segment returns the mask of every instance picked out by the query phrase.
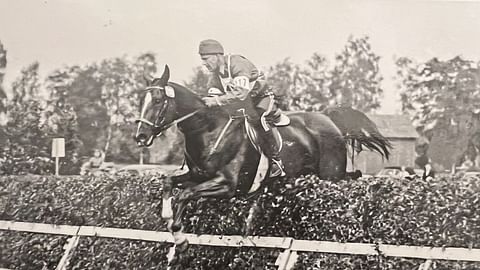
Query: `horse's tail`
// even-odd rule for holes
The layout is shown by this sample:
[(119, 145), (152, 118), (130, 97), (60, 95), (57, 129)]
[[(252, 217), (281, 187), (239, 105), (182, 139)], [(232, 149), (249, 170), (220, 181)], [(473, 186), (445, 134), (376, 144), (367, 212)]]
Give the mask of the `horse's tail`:
[(371, 120), (362, 112), (349, 107), (339, 106), (341, 107), (335, 107), (327, 108), (321, 112), (329, 117), (340, 130), (345, 138), (347, 143), (351, 145), (354, 150), (358, 153), (365, 148), (379, 153), (380, 155), (388, 160), (392, 146), (389, 140), (380, 133), (375, 123)]

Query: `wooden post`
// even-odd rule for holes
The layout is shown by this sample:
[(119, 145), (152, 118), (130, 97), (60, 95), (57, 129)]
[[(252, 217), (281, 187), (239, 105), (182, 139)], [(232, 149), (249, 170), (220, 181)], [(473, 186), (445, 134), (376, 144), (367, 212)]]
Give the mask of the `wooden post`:
[(144, 148), (141, 148), (140, 155), (140, 157), (139, 164), (143, 164), (144, 163), (143, 158), (144, 160)]
[(59, 263), (56, 268), (56, 270), (63, 270), (67, 269), (70, 259), (72, 256), (73, 252), (77, 245), (78, 245), (80, 236), (76, 235), (78, 236), (73, 236), (73, 237), (69, 239), (64, 248), (65, 250), (64, 254), (61, 259)]
[(58, 176), (59, 176), (59, 157), (55, 157), (55, 175)]
[(418, 270), (429, 270), (432, 264), (432, 260), (430, 259), (427, 260), (423, 263), (420, 265)]
[(59, 174), (59, 158), (61, 157), (65, 157), (65, 142), (64, 138), (54, 138), (52, 142), (52, 157), (55, 157), (55, 175), (58, 176)]
[(292, 251), (291, 249), (287, 249), (283, 251), (285, 252), (280, 253), (275, 263), (278, 267), (278, 270), (292, 270), (298, 258), (298, 256), (297, 251)]

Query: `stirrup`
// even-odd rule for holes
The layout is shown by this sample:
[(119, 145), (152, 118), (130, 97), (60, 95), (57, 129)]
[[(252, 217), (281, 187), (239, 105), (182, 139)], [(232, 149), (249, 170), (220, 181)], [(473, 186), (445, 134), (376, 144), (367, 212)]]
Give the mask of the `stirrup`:
[(286, 115), (282, 113), (281, 113), (279, 118), (274, 124), (274, 126), (278, 127), (287, 126), (290, 124), (290, 118)]
[(278, 160), (272, 159), (270, 173), (269, 177), (275, 177), (280, 176), (282, 177), (286, 175), (281, 160)]

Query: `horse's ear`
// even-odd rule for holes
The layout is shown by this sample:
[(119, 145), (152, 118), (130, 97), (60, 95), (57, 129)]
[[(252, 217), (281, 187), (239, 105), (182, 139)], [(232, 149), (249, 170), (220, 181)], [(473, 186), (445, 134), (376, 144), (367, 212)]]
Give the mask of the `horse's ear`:
[(170, 75), (170, 71), (168, 65), (165, 65), (164, 71), (160, 79), (162, 84), (162, 85), (166, 85), (168, 83)]

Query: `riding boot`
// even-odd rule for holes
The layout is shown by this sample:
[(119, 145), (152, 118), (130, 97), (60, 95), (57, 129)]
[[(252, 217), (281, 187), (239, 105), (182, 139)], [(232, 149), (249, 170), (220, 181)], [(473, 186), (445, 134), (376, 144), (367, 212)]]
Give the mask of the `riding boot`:
[(280, 158), (279, 148), (273, 134), (272, 130), (270, 129), (269, 131), (261, 130), (265, 133), (263, 135), (265, 142), (265, 154), (270, 158), (271, 162), (270, 178), (271, 177), (282, 176), (286, 175), (282, 161)]

